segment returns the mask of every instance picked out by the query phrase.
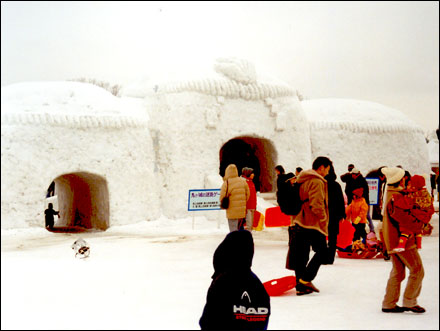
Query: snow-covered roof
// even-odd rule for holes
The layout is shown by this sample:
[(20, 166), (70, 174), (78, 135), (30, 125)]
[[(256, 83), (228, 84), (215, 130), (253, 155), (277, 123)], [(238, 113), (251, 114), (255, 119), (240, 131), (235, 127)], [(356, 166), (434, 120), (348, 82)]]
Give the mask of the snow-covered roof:
[(2, 124), (13, 123), (34, 123), (88, 127), (96, 127), (100, 126), (111, 127), (117, 127), (145, 125), (148, 118), (142, 102), (137, 99), (119, 98), (102, 88), (92, 84), (67, 81), (57, 81), (53, 82), (24, 82), (1, 87), (1, 94)]
[(312, 128), (342, 129), (354, 131), (383, 132), (418, 131), (423, 132), (422, 128), (416, 124), (402, 112), (375, 102), (351, 99), (323, 98), (321, 99), (303, 100), (301, 104), (305, 114), (309, 121)]
[(135, 82), (123, 89), (122, 95), (136, 97), (144, 97), (156, 93), (197, 92), (210, 95), (227, 97), (232, 98), (242, 98), (248, 100), (263, 100), (267, 98), (273, 98), (296, 95), (296, 90), (291, 87), (287, 84), (265, 73), (256, 70), (253, 64), (246, 60), (234, 58), (218, 58), (214, 64), (208, 67), (201, 65), (198, 67), (191, 67), (183, 66), (178, 70), (174, 70), (171, 72), (165, 71), (155, 77), (145, 78)]

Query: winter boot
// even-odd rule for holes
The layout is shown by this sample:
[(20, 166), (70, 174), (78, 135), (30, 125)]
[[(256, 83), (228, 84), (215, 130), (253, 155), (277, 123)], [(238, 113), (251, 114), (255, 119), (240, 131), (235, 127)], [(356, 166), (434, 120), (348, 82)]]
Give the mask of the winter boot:
[(417, 249), (421, 249), (422, 247), (422, 236), (421, 234), (417, 234), (416, 237), (416, 241)]
[(300, 296), (312, 293), (313, 291), (313, 290), (307, 287), (303, 284), (299, 282), (298, 282), (296, 286), (296, 295), (299, 296)]
[(418, 305), (411, 307), (401, 307), (406, 311), (410, 311), (416, 313), (424, 313), (426, 311), (425, 308), (422, 307)]
[(319, 289), (318, 289), (314, 286), (312, 282), (305, 281), (301, 279), (299, 280), (299, 284), (301, 284), (305, 286), (307, 288), (315, 292), (320, 292)]
[(382, 312), (389, 313), (402, 313), (406, 311), (407, 309), (408, 308), (401, 307), (396, 305), (395, 307), (391, 308), (382, 308)]
[(398, 246), (393, 249), (392, 252), (393, 253), (397, 253), (405, 251), (405, 247), (408, 237), (409, 236), (405, 235), (402, 234), (399, 238), (399, 242)]

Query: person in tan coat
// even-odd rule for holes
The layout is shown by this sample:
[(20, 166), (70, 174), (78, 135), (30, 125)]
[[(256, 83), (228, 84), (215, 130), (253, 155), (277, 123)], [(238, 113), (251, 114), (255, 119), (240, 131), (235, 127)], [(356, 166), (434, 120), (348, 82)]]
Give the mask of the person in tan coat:
[(221, 188), (220, 195), (220, 202), (225, 196), (229, 197), (229, 205), (226, 211), (230, 231), (239, 230), (245, 224), (246, 210), (246, 205), (250, 195), (250, 191), (247, 183), (245, 179), (238, 176), (238, 170), (235, 164), (229, 164), (225, 171), (224, 181)]
[[(386, 287), (386, 292), (382, 304), (382, 311), (388, 313), (401, 313), (407, 311), (418, 313), (426, 312), (424, 308), (417, 305), (417, 298), (421, 292), (422, 282), (424, 275), (424, 270), (421, 258), (417, 250), (415, 236), (411, 236), (406, 242), (405, 251), (399, 253), (391, 254), (392, 268)], [(391, 253), (392, 249), (398, 245), (399, 239), (399, 232), (397, 227), (393, 224), (394, 220), (390, 217), (389, 208), (392, 199), (394, 195), (400, 195), (405, 187), (405, 171), (399, 167), (386, 168), (381, 169), (387, 179), (387, 184), (384, 197), (383, 220), (382, 231), (386, 250)], [(408, 268), (410, 273), (406, 286), (403, 297), (402, 307), (397, 305), (400, 294), (401, 283), (405, 278), (405, 268)]]
[[(301, 184), (299, 191), (300, 198), (303, 203), (300, 211), (298, 215), (292, 217), (292, 236), (290, 241), (287, 268), (295, 270), (296, 280), (297, 278), (296, 291), (297, 295), (301, 295), (319, 291), (311, 282), (316, 276), (321, 265), (327, 261), (327, 246), (326, 237), (328, 233), (329, 212), (328, 211), (328, 191), (327, 182), (324, 177), (329, 173), (332, 163), (330, 159), (321, 156), (315, 159), (311, 169), (302, 171), (297, 179), (297, 183)], [(309, 258), (311, 248), (316, 253), (310, 260)]]

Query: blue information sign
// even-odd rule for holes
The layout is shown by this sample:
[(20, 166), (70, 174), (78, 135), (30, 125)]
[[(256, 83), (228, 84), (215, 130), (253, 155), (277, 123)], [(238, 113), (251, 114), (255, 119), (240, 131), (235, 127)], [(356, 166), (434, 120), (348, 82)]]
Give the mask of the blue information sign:
[(380, 182), (379, 178), (366, 178), (369, 188), (369, 205), (378, 205), (379, 203), (379, 182)]
[(189, 190), (188, 205), (188, 211), (209, 210), (220, 210), (220, 189), (196, 189), (194, 190)]

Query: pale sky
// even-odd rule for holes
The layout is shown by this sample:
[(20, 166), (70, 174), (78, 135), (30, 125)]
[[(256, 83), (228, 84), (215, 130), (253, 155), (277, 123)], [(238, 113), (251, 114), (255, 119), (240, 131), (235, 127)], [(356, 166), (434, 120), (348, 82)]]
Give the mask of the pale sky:
[(214, 58), (231, 56), (248, 59), (265, 72), (287, 83), (309, 99), (326, 97), (359, 99), (373, 101), (402, 111), (426, 130), (437, 129), (439, 122), (439, 1), (421, 2), (163, 2), (23, 2), (1, 1), (1, 86), (24, 81), (64, 80), (83, 77), (107, 81), (112, 84), (124, 85), (159, 72), (166, 66), (214, 63)]

